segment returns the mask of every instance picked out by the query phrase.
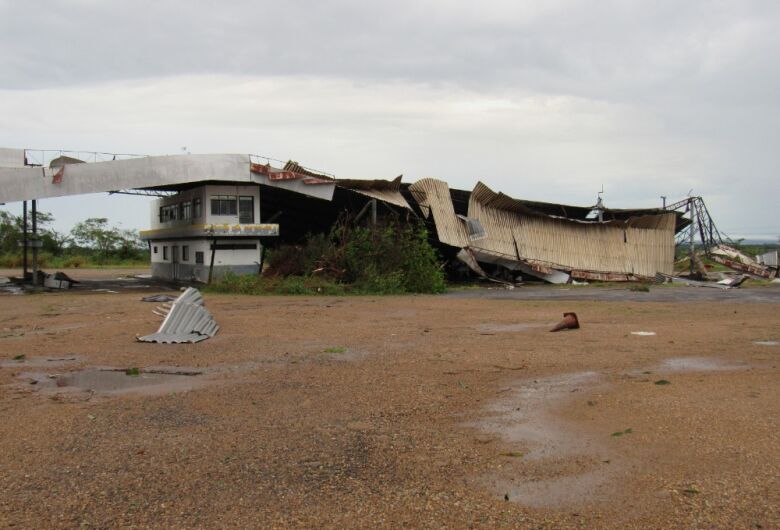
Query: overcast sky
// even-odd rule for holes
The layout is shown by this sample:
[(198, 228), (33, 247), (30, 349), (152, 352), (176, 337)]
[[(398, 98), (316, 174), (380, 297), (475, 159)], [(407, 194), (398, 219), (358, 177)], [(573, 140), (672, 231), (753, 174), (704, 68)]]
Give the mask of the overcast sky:
[[(676, 201), (689, 192), (704, 196), (719, 227), (732, 236), (771, 237), (780, 235), (777, 206), (780, 189), (780, 2), (774, 1), (466, 1), (202, 1), (0, 0), (0, 146), (150, 154), (230, 152), (260, 154), (298, 162), (346, 178), (390, 178), (402, 173), (407, 182), (430, 176), (447, 180), (452, 187), (471, 189), (478, 180), (518, 198), (591, 205), (603, 184), (608, 208), (658, 206), (663, 194)], [(146, 199), (103, 195), (41, 201), (40, 208), (54, 213), (61, 231), (87, 216), (106, 216), (126, 227), (145, 228), (150, 217)]]

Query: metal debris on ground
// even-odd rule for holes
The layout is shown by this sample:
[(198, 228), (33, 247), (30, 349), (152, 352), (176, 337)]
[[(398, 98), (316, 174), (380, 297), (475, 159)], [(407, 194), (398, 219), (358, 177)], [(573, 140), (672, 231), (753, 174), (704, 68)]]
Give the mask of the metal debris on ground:
[(156, 333), (141, 337), (137, 337), (137, 341), (164, 343), (195, 343), (214, 336), (219, 328), (212, 316), (204, 306), (203, 298), (197, 289), (190, 287), (185, 290), (176, 300), (169, 304), (164, 304), (155, 308), (155, 314), (164, 315), (164, 320)]
[(740, 278), (738, 281), (727, 284), (719, 282), (712, 282), (700, 281), (677, 277), (660, 273), (656, 273), (656, 283), (664, 283), (668, 282), (677, 283), (689, 286), (700, 287), (706, 287), (722, 289), (728, 289), (737, 288), (747, 277)]
[(43, 280), (44, 287), (55, 289), (70, 289), (75, 284), (79, 282), (71, 278), (63, 272), (57, 272), (54, 274), (45, 274)]
[(549, 331), (556, 332), (565, 329), (579, 329), (580, 327), (576, 313), (572, 312), (568, 312), (563, 314), (564, 318)]
[(152, 295), (141, 298), (141, 301), (148, 302), (158, 302), (156, 303), (171, 302), (177, 298), (172, 296), (163, 294), (158, 294), (156, 295)]
[(641, 336), (655, 336), (656, 334), (655, 332), (647, 331), (632, 331), (631, 333), (632, 335)]

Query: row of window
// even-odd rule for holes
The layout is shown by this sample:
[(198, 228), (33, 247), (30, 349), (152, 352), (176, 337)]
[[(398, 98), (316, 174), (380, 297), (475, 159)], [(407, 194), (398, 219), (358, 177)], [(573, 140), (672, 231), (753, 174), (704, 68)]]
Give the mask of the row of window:
[(159, 210), (159, 218), (160, 222), (167, 222), (179, 220), (187, 220), (200, 218), (202, 215), (202, 201), (199, 197), (190, 201), (184, 201), (179, 203), (161, 206)]
[(254, 196), (219, 195), (215, 195), (210, 198), (211, 215), (232, 216), (238, 215), (240, 224), (250, 224), (254, 222)]
[[(254, 223), (254, 196), (215, 195), (210, 198), (211, 215), (218, 216), (238, 216), (240, 224), (249, 224)], [(199, 197), (190, 201), (185, 201), (178, 203), (161, 206), (159, 210), (159, 219), (161, 223), (182, 220), (199, 219), (202, 215), (202, 202)]]
[[(170, 247), (171, 250), (169, 254), (169, 248), (167, 245), (162, 247), (163, 261), (167, 261), (172, 258), (172, 262), (190, 262), (190, 252), (189, 245), (175, 246)], [(195, 264), (204, 264), (204, 252), (200, 251), (195, 251)], [(154, 245), (153, 248), (153, 253), (158, 255), (158, 246)], [(179, 261), (177, 254), (179, 248), (181, 248), (181, 258)]]

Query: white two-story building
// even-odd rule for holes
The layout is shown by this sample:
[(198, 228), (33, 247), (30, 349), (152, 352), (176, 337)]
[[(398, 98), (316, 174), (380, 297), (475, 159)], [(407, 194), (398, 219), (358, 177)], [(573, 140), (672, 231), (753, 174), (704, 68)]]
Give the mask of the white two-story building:
[(205, 184), (180, 191), (174, 195), (158, 199), (152, 203), (151, 229), (141, 232), (141, 238), (150, 244), (152, 277), (173, 280), (206, 282), (223, 276), (227, 271), (239, 274), (259, 274), (263, 253), (262, 237), (279, 235), (279, 224), (260, 224), (260, 186), (255, 184)]

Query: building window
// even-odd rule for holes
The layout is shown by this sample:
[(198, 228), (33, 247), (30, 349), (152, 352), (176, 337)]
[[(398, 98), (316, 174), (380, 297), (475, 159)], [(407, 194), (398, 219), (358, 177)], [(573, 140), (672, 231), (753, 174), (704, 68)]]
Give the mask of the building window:
[(196, 198), (192, 200), (193, 208), (192, 218), (196, 219), (200, 218), (202, 215), (202, 201), (200, 198)]
[(219, 195), (211, 196), (211, 215), (224, 216), (233, 216), (237, 215), (237, 205), (236, 196)]
[(173, 221), (182, 218), (180, 210), (181, 204), (173, 204), (160, 207), (160, 211), (159, 215), (161, 223)]
[(192, 204), (190, 201), (186, 201), (181, 204), (181, 219), (188, 220), (192, 218)]
[(203, 264), (204, 262), (204, 252), (200, 251), (196, 251), (195, 254), (195, 260), (196, 264)]
[(168, 246), (163, 246), (163, 260), (166, 261), (168, 260)]
[(153, 248), (153, 253), (156, 254), (158, 253), (158, 248), (159, 247), (155, 246)]
[(189, 246), (187, 245), (183, 245), (182, 248), (182, 261), (185, 262), (189, 261)]
[(254, 196), (239, 196), (239, 224), (250, 224), (254, 223)]

